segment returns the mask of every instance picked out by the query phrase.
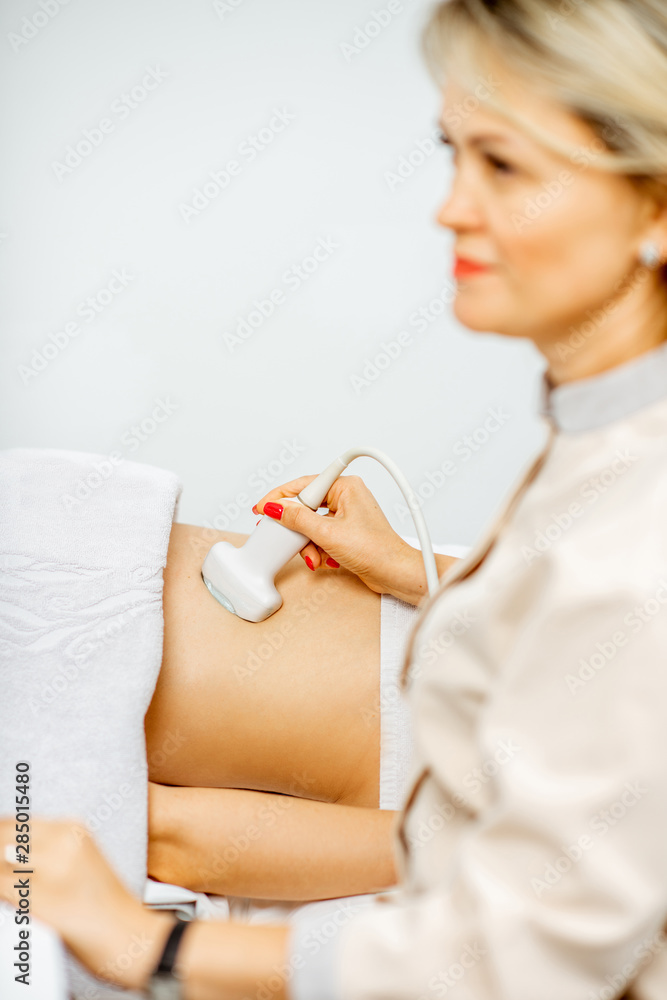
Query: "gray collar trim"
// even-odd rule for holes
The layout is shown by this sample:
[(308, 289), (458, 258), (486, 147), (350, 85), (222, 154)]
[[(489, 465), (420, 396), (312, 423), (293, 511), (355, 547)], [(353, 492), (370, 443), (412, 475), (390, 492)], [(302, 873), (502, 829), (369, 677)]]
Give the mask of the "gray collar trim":
[(554, 386), (547, 371), (543, 372), (541, 387), (540, 414), (552, 421), (560, 431), (568, 433), (592, 430), (609, 424), (667, 397), (667, 340), (665, 343), (623, 364), (591, 377), (580, 379)]

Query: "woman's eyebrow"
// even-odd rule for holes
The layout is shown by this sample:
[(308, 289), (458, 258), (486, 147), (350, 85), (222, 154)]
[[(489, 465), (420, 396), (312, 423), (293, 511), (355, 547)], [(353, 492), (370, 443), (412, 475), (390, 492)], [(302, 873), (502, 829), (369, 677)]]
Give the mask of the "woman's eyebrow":
[[(476, 146), (488, 140), (508, 143), (512, 144), (514, 140), (506, 134), (498, 132), (497, 133), (490, 132), (486, 133), (479, 133), (468, 140), (469, 146)], [(437, 125), (446, 139), (456, 145), (440, 121), (437, 121)]]

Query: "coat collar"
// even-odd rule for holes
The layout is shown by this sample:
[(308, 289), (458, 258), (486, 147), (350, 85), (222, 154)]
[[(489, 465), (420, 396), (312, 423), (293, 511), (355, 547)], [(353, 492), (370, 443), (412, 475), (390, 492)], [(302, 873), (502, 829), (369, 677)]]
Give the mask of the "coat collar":
[(584, 432), (607, 425), (667, 397), (667, 339), (663, 344), (621, 365), (590, 377), (554, 385), (547, 370), (542, 374), (540, 414), (553, 422), (558, 430), (565, 433)]

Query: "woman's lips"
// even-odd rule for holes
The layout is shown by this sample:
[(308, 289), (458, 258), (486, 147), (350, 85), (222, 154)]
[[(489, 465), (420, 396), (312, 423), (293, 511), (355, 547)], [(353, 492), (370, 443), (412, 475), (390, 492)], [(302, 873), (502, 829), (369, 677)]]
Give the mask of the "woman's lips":
[(491, 270), (490, 266), (480, 264), (460, 258), (455, 257), (454, 278), (473, 276), (489, 272)]

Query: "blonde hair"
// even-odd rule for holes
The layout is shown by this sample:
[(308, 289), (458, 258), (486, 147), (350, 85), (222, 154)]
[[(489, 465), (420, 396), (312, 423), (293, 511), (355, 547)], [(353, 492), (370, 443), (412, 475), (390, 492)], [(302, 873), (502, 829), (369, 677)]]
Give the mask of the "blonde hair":
[[(458, 78), (473, 91), (484, 74), (500, 64), (514, 76), (526, 81), (531, 90), (555, 101), (589, 125), (599, 140), (595, 155), (595, 167), (624, 174), (661, 202), (667, 199), (667, 0), (442, 0), (432, 10), (422, 33), (422, 48), (429, 71), (437, 84), (442, 87), (449, 66), (456, 66)], [(583, 147), (567, 144), (518, 113), (494, 91), (484, 102), (546, 147), (567, 157), (575, 157)]]

